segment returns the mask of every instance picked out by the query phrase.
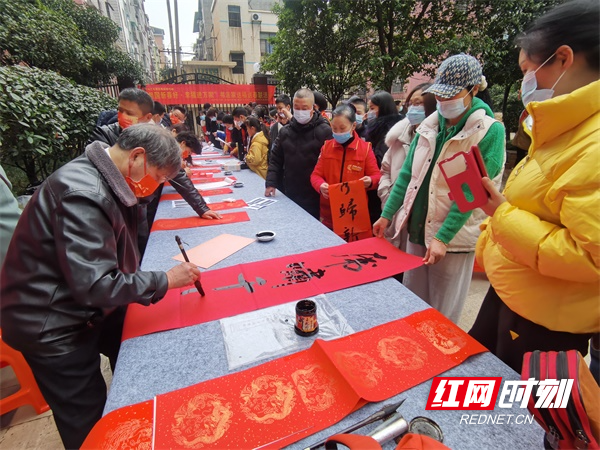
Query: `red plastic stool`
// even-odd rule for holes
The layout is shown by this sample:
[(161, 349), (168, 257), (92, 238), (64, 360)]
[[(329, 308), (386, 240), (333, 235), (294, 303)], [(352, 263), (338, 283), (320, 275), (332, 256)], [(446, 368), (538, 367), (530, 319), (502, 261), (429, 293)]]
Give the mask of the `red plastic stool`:
[(17, 392), (7, 397), (0, 400), (0, 416), (17, 408), (28, 404), (32, 405), (38, 414), (48, 411), (50, 409), (43, 397), (40, 391), (30, 368), (21, 353), (15, 350), (2, 341), (1, 328), (0, 331), (0, 362), (5, 363), (11, 366), (19, 382), (20, 388)]

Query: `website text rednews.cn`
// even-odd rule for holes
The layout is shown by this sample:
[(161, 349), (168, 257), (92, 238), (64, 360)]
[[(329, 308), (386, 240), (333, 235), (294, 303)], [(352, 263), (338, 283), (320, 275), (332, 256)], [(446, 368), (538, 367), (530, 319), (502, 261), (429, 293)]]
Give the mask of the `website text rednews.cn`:
[[(487, 414), (461, 414), (460, 424), (478, 425), (485, 424), (503, 425), (514, 424), (532, 424), (535, 418), (527, 413), (528, 405), (538, 408), (566, 408), (574, 381), (573, 379), (548, 379), (539, 381), (532, 378), (520, 381), (505, 381), (502, 386), (502, 377), (434, 377), (426, 406), (426, 410), (494, 410), (498, 399), (499, 409), (511, 409), (515, 407), (523, 409), (523, 414), (505, 414), (501, 413)], [(503, 389), (499, 395), (501, 384)]]

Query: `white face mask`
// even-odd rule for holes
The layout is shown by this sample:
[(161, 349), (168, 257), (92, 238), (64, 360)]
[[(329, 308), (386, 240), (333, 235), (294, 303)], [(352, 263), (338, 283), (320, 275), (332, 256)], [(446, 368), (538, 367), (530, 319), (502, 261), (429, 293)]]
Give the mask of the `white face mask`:
[(562, 77), (566, 72), (566, 70), (562, 73), (554, 84), (551, 89), (537, 89), (537, 85), (536, 72), (546, 64), (555, 54), (555, 52), (535, 70), (526, 74), (523, 79), (521, 85), (521, 95), (522, 101), (525, 107), (532, 101), (536, 101), (541, 102), (549, 99), (554, 96), (554, 89)]
[(464, 106), (464, 98), (470, 94), (473, 88), (465, 96), (457, 99), (440, 102), (439, 100), (436, 100), (438, 112), (446, 119), (454, 119), (462, 115), (470, 105)]
[(308, 123), (311, 119), (312, 115), (312, 111), (310, 110), (294, 110), (294, 117), (298, 123), (303, 124), (304, 124)]

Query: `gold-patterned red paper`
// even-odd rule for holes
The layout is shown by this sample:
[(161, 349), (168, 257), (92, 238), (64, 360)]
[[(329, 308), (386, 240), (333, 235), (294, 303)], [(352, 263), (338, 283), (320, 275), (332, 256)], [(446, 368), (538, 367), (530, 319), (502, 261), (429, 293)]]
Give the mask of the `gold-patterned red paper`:
[[(281, 448), (331, 426), (368, 402), (385, 400), (396, 395), (460, 364), (470, 356), (486, 351), (484, 347), (438, 312), (431, 308), (401, 319), (331, 341), (316, 340), (310, 349), (283, 357), (252, 368), (158, 396), (154, 400), (122, 408), (108, 414), (95, 426), (82, 449), (148, 449), (151, 445), (156, 449), (272, 449)], [(152, 413), (153, 404), (155, 408), (154, 421)]]
[(204, 219), (197, 216), (174, 219), (163, 219), (155, 220), (151, 228), (151, 232), (159, 231), (174, 230), (207, 226), (220, 225), (247, 221), (251, 220), (250, 219), (246, 211), (237, 212), (222, 214), (222, 219)]
[(485, 351), (483, 347), (435, 310), (429, 309), (399, 320), (332, 341), (317, 340), (311, 348), (249, 369), (156, 397), (156, 420), (154, 440), (154, 448), (233, 448), (237, 449), (262, 448), (281, 448), (334, 424), (363, 404), (360, 400), (383, 401), (459, 364), (471, 355)]
[(151, 450), (152, 446), (152, 441), (154, 418), (154, 399), (144, 402), (121, 408), (111, 412), (102, 418), (94, 427), (87, 437), (81, 448), (83, 450)]

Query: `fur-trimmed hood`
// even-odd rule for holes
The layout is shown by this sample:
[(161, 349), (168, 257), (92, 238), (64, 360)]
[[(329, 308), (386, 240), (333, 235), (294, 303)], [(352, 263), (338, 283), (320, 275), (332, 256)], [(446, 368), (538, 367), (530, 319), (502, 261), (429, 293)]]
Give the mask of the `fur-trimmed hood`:
[(400, 140), (402, 144), (409, 145), (411, 142), (414, 135), (411, 131), (412, 127), (409, 122), (407, 118), (405, 118), (395, 124), (390, 130), (386, 136), (385, 140), (385, 144), (390, 147), (398, 140)]

